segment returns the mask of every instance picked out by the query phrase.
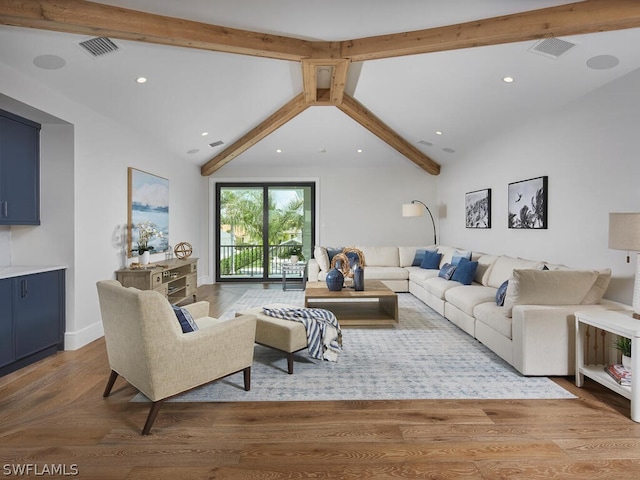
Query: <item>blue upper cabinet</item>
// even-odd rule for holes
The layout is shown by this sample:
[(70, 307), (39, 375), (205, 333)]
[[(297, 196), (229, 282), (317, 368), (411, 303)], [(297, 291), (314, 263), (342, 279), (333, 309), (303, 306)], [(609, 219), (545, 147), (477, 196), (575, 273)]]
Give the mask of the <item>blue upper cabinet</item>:
[(40, 145), (40, 125), (4, 111), (0, 111), (0, 225), (40, 225), (39, 167)]

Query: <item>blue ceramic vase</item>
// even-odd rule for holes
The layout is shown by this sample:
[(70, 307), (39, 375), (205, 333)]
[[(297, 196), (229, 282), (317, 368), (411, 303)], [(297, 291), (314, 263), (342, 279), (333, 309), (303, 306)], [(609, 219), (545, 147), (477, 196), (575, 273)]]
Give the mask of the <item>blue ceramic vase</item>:
[(354, 289), (357, 291), (364, 291), (364, 268), (357, 262), (353, 270), (353, 279)]
[(341, 271), (334, 267), (333, 269), (328, 272), (326, 278), (326, 282), (327, 286), (330, 291), (339, 291), (343, 288), (344, 280), (344, 276)]

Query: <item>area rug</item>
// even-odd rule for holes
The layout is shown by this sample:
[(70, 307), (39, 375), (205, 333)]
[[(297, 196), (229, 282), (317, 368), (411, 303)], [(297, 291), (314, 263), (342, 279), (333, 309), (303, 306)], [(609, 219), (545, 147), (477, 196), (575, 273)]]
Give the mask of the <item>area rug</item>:
[[(431, 309), (409, 293), (400, 293), (399, 298), (399, 325), (389, 328), (343, 327), (343, 348), (337, 363), (311, 359), (305, 349), (295, 355), (294, 375), (288, 375), (285, 354), (256, 344), (249, 392), (244, 392), (242, 372), (173, 398), (171, 401), (190, 402), (356, 400), (451, 399), (563, 399), (576, 397), (546, 377), (525, 377), (487, 348)], [(279, 303), (303, 306), (303, 292), (274, 289), (249, 289), (221, 318), (232, 320), (236, 312), (251, 307)], [(138, 395), (132, 401), (147, 401), (143, 395)]]

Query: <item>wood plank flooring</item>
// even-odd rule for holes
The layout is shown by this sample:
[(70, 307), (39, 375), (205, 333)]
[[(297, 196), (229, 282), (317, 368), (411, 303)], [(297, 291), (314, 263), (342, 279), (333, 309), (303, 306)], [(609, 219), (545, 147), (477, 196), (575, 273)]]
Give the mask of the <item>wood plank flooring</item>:
[[(109, 399), (101, 398), (109, 372), (103, 339), (78, 350), (62, 352), (0, 379), (0, 477), (36, 477), (32, 469), (30, 475), (14, 475), (12, 469), (31, 465), (38, 470), (58, 468), (59, 475), (39, 475), (51, 478), (66, 478), (77, 469), (77, 479), (127, 479), (385, 479), (589, 479), (640, 478), (640, 425), (629, 420), (629, 401), (586, 379), (586, 388), (576, 389), (572, 377), (554, 379), (580, 398), (567, 400), (376, 401), (164, 404), (149, 437), (140, 436), (149, 405), (129, 402), (137, 391), (119, 378)], [(248, 288), (281, 288), (277, 285), (217, 285), (198, 288), (199, 298), (211, 301), (211, 314), (220, 314)]]

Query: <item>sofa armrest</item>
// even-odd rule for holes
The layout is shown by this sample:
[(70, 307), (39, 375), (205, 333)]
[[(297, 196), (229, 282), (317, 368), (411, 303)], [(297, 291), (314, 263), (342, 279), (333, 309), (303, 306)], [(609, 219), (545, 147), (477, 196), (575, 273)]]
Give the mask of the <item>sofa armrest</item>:
[(195, 320), (196, 319), (204, 317), (209, 316), (209, 310), (210, 304), (206, 301), (200, 301), (183, 306), (192, 316)]
[(317, 282), (318, 280), (318, 276), (320, 271), (320, 267), (316, 259), (310, 259), (308, 263), (308, 281), (313, 282)]
[(593, 305), (565, 305), (561, 306), (519, 305), (513, 307), (512, 320), (513, 361), (514, 367), (524, 375), (556, 375), (563, 376), (575, 374), (575, 319), (574, 312), (579, 311), (617, 310), (615, 305), (605, 303)]

